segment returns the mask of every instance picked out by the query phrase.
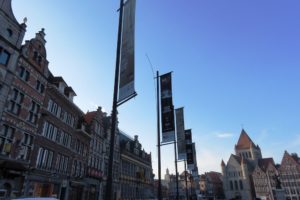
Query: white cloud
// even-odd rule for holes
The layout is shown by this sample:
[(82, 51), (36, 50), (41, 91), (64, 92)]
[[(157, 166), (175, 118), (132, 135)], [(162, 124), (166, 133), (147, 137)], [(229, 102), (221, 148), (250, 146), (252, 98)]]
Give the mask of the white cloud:
[(215, 135), (219, 138), (229, 138), (233, 137), (233, 134), (231, 133), (216, 133)]

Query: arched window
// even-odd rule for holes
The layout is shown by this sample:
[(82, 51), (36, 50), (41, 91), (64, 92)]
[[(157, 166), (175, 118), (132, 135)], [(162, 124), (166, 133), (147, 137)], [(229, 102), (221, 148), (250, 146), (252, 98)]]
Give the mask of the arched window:
[(238, 183), (235, 179), (234, 184), (235, 182), (235, 190), (238, 190)]
[(242, 191), (243, 189), (243, 184), (242, 180), (239, 180), (240, 188)]
[(233, 190), (233, 183), (234, 182), (230, 181), (230, 190)]

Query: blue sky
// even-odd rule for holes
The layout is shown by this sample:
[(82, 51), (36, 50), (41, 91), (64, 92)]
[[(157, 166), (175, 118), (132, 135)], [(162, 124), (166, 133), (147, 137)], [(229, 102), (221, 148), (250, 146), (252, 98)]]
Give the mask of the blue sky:
[[(184, 107), (186, 128), (192, 128), (193, 139), (196, 143), (198, 166), (201, 173), (212, 170), (220, 171), (221, 158), (226, 162), (234, 150), (234, 145), (237, 141), (242, 127), (246, 130), (252, 140), (260, 146), (264, 157), (274, 157), (275, 162), (280, 162), (285, 150), (299, 153), (300, 141), (300, 38), (300, 2), (296, 0), (253, 0), (249, 1), (233, 0), (137, 0), (136, 23), (136, 88), (138, 96), (119, 108), (120, 128), (131, 135), (137, 134), (145, 150), (152, 153), (154, 173), (157, 174), (156, 127), (156, 112), (155, 87), (152, 71), (146, 55), (150, 58), (154, 68), (162, 74), (173, 70), (173, 100), (175, 107)], [(46, 46), (50, 69), (55, 75), (62, 76), (78, 95), (74, 100), (83, 111), (94, 110), (101, 105), (107, 113), (111, 112), (114, 71), (115, 65), (119, 0), (92, 0), (86, 1), (56, 0), (46, 1), (30, 0), (22, 1), (13, 0), (13, 8), (16, 18), (21, 22), (24, 17), (28, 17), (26, 39), (31, 39), (40, 28), (45, 28), (47, 42)], [(174, 172), (173, 146), (163, 146), (162, 151), (163, 173), (167, 167)], [(183, 164), (179, 163), (179, 168), (183, 169)]]

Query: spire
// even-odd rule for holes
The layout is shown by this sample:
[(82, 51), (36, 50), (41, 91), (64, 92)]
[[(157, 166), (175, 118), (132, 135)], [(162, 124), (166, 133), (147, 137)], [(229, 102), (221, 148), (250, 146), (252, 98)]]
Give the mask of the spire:
[(222, 158), (221, 166), (224, 167), (225, 165), (225, 163), (223, 159)]
[(255, 146), (253, 142), (244, 129), (242, 129), (238, 142), (235, 147), (238, 149), (248, 149), (252, 146)]

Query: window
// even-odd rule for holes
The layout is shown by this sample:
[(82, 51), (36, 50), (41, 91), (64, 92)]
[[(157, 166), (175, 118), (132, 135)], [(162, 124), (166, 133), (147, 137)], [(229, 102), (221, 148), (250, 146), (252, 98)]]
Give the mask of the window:
[(27, 82), (29, 79), (30, 75), (29, 71), (28, 71), (22, 66), (20, 66), (19, 74), (18, 74), (21, 79)]
[(41, 93), (44, 93), (45, 85), (44, 87), (44, 83), (43, 85), (39, 80), (37, 80), (36, 85), (36, 90)]
[(13, 113), (17, 115), (19, 114), (21, 107), (21, 103), (23, 102), (24, 94), (19, 91), (16, 89), (13, 90), (13, 94), (12, 98), (9, 103), (8, 110)]
[(38, 55), (37, 51), (34, 51), (33, 60), (36, 61), (37, 61)]
[(10, 38), (13, 34), (13, 31), (9, 28), (7, 28), (7, 34)]
[(242, 191), (243, 189), (243, 184), (242, 180), (239, 180), (240, 188)]
[(5, 50), (1, 47), (0, 48), (0, 64), (7, 65), (8, 61), (10, 57), (10, 54)]
[(40, 148), (38, 153), (36, 166), (39, 168), (49, 170), (51, 170), (52, 166), (53, 156), (53, 151), (47, 150), (49, 149)]
[(238, 184), (236, 180), (234, 181), (235, 185), (235, 190), (238, 190)]
[(32, 101), (31, 107), (29, 113), (28, 121), (32, 123), (36, 124), (38, 117), (38, 115), (40, 107), (36, 102)]
[(3, 155), (9, 155), (10, 153), (13, 140), (14, 136), (15, 129), (9, 126), (4, 124), (0, 133), (0, 153)]
[(30, 154), (32, 150), (33, 138), (34, 137), (29, 134), (25, 133), (24, 133), (21, 143), (21, 149), (19, 153), (19, 158), (25, 160), (29, 160)]
[(69, 158), (68, 157), (61, 154), (58, 154), (57, 157), (56, 161), (56, 165), (55, 167), (57, 171), (63, 173), (67, 173), (68, 165)]

